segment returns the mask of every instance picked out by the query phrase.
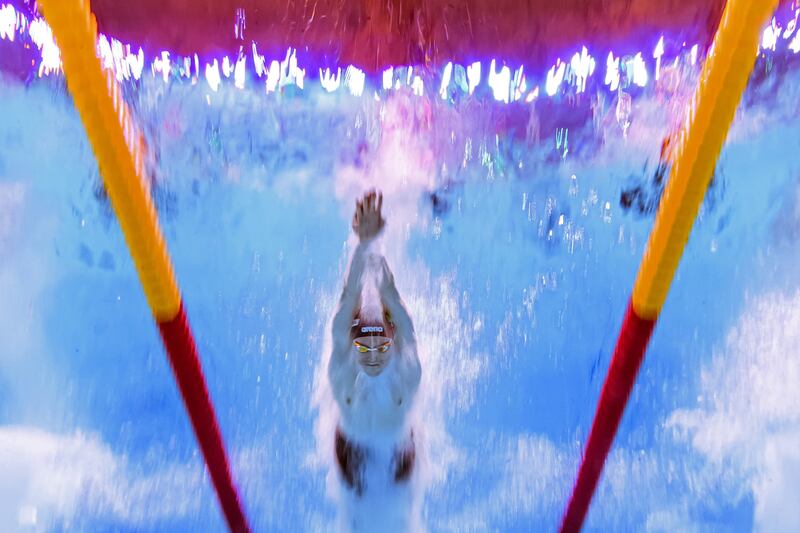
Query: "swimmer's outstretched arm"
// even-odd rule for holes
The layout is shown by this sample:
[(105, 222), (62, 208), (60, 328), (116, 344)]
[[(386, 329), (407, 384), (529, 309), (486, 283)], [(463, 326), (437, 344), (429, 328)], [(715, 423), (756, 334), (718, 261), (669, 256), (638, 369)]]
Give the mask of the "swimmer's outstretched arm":
[(404, 342), (415, 345), (416, 341), (413, 322), (401, 297), (396, 287), (393, 275), (384, 256), (380, 256), (379, 263), (381, 272), (380, 293), (382, 302), (389, 312), (395, 325), (396, 329), (395, 335)]
[(342, 352), (339, 348), (349, 348), (349, 332), (352, 325), (353, 319), (360, 304), (360, 298), (363, 282), (363, 276), (367, 261), (367, 253), (368, 243), (361, 241), (356, 247), (351, 258), (338, 308), (333, 318), (332, 327), (334, 350), (334, 354)]
[(345, 285), (338, 310), (334, 317), (333, 328), (334, 352), (341, 351), (336, 348), (347, 348), (349, 341), (349, 333), (356, 310), (359, 305), (362, 286), (362, 280), (367, 260), (367, 249), (372, 241), (379, 235), (385, 224), (381, 211), (383, 198), (376, 190), (370, 190), (362, 198), (357, 199), (351, 225), (354, 232), (359, 237), (359, 242), (353, 254), (346, 278)]
[(390, 314), (396, 329), (395, 336), (402, 354), (406, 355), (402, 369), (409, 387), (415, 390), (421, 379), (421, 364), (418, 358), (416, 337), (412, 319), (396, 287), (393, 275), (384, 256), (380, 257), (381, 280), (379, 289), (382, 302)]
[(339, 395), (346, 389), (348, 385), (353, 383), (357, 375), (357, 370), (353, 360), (350, 356), (350, 330), (357, 309), (360, 304), (360, 298), (363, 281), (363, 275), (367, 260), (366, 245), (360, 242), (356, 247), (351, 258), (339, 304), (331, 325), (332, 331), (332, 350), (327, 371), (335, 395)]

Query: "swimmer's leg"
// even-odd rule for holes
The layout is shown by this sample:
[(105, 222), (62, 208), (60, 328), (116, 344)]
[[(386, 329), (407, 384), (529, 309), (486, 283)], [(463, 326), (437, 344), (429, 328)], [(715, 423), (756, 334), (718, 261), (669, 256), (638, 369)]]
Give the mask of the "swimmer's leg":
[(366, 455), (366, 451), (362, 448), (354, 444), (347, 439), (337, 426), (335, 437), (335, 452), (338, 465), (344, 481), (348, 487), (354, 490), (358, 496), (362, 495), (364, 488), (363, 472)]
[(400, 483), (408, 481), (412, 473), (415, 460), (415, 444), (413, 432), (412, 432), (407, 443), (401, 448), (396, 450), (393, 461), (394, 471), (394, 479), (396, 483)]

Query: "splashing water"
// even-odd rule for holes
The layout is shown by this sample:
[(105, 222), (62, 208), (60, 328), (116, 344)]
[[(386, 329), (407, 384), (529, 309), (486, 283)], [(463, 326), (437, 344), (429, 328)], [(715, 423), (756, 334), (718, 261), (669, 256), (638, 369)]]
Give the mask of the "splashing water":
[[(467, 87), (459, 99), (426, 79), (421, 97), (396, 80), (409, 78), (409, 70), (396, 68), (379, 99), (356, 71), (327, 71), (325, 88), (307, 84), (302, 92), (281, 91), (282, 63), (275, 59), (274, 92), (235, 82), (237, 59), (217, 63), (218, 85), (166, 83), (148, 74), (124, 93), (152, 148), (153, 192), (246, 507), (256, 530), (330, 530), (332, 523), (371, 530), (376, 524), (420, 531), (553, 530), (571, 484), (618, 327), (664, 183), (659, 154), (662, 140), (681, 117), (698, 72), (665, 56), (644, 88), (587, 89), (562, 102), (514, 90), (502, 93), (518, 102), (501, 105), (480, 82), (481, 64), (451, 67), (451, 83)], [(224, 529), (168, 366), (81, 126), (68, 97), (50, 77), (25, 85), (2, 77), (0, 81), (0, 380), (0, 471), (0, 530), (80, 529)], [(757, 69), (733, 128), (662, 316), (589, 518), (588, 527), (605, 530), (796, 529), (800, 524), (784, 503), (798, 484), (796, 461), (798, 423), (786, 377), (796, 375), (796, 326), (800, 172), (794, 153), (800, 140), (796, 117), (800, 78), (792, 62)], [(382, 244), (416, 324), (424, 375), (412, 414), (420, 459), (410, 486), (354, 501), (339, 483), (332, 450), (337, 415), (327, 382), (328, 325), (343, 280), (354, 197), (374, 186), (384, 191), (388, 222)], [(612, 62), (635, 84), (637, 59), (614, 56)], [(186, 64), (172, 56), (158, 57), (167, 75)], [(526, 73), (509, 68), (508, 78), (520, 88)], [(589, 55), (576, 57), (576, 69), (590, 73)], [(634, 192), (645, 208), (623, 202), (623, 192)], [(507, 78), (498, 60), (493, 79)], [(605, 76), (598, 60), (593, 77)]]

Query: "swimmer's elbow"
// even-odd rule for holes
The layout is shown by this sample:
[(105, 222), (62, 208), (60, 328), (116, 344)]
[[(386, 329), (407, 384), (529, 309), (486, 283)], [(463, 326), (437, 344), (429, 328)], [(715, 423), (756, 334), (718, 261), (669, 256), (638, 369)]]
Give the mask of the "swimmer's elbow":
[(341, 365), (341, 361), (337, 360), (337, 359), (332, 353), (332, 355), (328, 362), (327, 369), (327, 374), (329, 381), (333, 382), (337, 370)]
[(339, 390), (344, 378), (345, 373), (346, 360), (342, 357), (337, 355), (336, 351), (334, 351), (328, 363), (327, 372), (328, 380), (334, 390), (335, 391)]
[(421, 381), (422, 371), (421, 363), (417, 355), (416, 350), (413, 350), (411, 354), (412, 356), (408, 362), (407, 373), (407, 380), (413, 391), (416, 390)]
[(337, 314), (332, 321), (330, 327), (330, 331), (332, 340), (335, 345), (342, 335), (347, 334), (347, 330), (343, 316)]
[(334, 342), (339, 338), (349, 335), (349, 331), (352, 325), (355, 305), (347, 298), (343, 298), (331, 322), (331, 331)]
[(422, 373), (422, 368), (419, 359), (417, 358), (414, 363), (414, 368), (412, 376), (412, 380), (415, 389), (418, 387), (421, 381)]
[(414, 357), (416, 357), (417, 349), (417, 345), (416, 334), (413, 325), (410, 321), (402, 322), (396, 323), (396, 336), (403, 347), (413, 353)]

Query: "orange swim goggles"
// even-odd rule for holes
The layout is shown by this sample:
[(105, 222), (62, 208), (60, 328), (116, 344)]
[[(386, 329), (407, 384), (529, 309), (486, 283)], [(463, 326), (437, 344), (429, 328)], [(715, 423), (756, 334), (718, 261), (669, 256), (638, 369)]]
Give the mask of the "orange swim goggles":
[(389, 339), (384, 343), (378, 346), (372, 347), (361, 344), (358, 340), (354, 340), (353, 343), (358, 352), (362, 353), (366, 353), (376, 351), (380, 353), (385, 353), (390, 347), (392, 343), (392, 339)]

